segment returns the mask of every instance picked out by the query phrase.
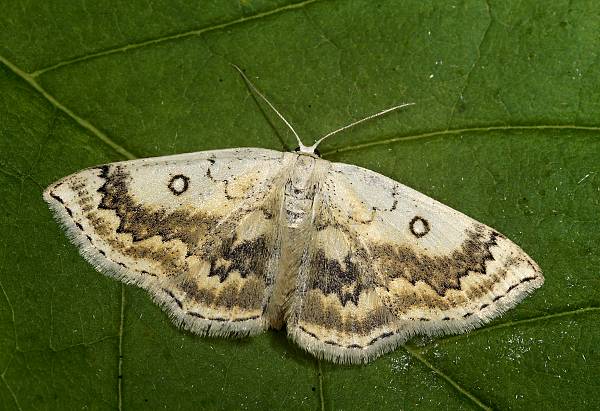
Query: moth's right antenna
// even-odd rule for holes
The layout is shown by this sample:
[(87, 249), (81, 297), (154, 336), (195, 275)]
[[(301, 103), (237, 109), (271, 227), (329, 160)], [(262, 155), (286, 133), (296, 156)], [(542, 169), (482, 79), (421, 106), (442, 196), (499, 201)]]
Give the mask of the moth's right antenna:
[(256, 87), (249, 79), (241, 69), (241, 68), (234, 64), (230, 63), (240, 74), (244, 80), (249, 86), (252, 90), (255, 93), (267, 103), (270, 108), (274, 111), (293, 133), (299, 145), (300, 151), (306, 151), (309, 147), (304, 146), (297, 133), (290, 123), (286, 119), (260, 91)]

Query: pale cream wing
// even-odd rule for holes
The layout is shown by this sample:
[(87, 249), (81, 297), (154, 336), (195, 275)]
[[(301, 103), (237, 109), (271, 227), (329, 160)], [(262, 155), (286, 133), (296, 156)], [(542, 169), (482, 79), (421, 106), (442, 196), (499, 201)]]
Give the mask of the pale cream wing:
[(366, 362), (394, 348), (416, 334), (434, 335), (463, 332), (475, 328), (506, 312), (545, 281), (537, 264), (516, 245), (498, 232), (420, 193), (375, 172), (347, 164), (333, 163), (327, 177), (320, 186), (320, 198), (314, 219), (314, 239), (304, 265), (306, 272), (306, 288), (288, 327), (293, 338), (314, 354), (339, 362)]
[(144, 288), (168, 311), (175, 323), (200, 334), (219, 335), (244, 335), (256, 333), (269, 327), (264, 312), (270, 296), (280, 250), (279, 214), (283, 195), (281, 179), (287, 166), (282, 153), (263, 149), (234, 149), (203, 152), (114, 163), (83, 170), (53, 184), (44, 191), (44, 197), (85, 258), (103, 273)]

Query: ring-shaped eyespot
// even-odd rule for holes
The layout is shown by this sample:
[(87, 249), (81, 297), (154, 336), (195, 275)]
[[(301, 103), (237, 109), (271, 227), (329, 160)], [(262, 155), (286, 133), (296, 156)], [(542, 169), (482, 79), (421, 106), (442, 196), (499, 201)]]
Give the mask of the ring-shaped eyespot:
[(182, 194), (189, 189), (189, 183), (190, 179), (186, 176), (181, 174), (177, 174), (171, 178), (168, 184), (168, 188), (174, 195), (178, 196)]
[(424, 236), (430, 232), (430, 225), (428, 221), (423, 218), (419, 216), (415, 216), (409, 223), (409, 228), (411, 232), (416, 238), (420, 238)]

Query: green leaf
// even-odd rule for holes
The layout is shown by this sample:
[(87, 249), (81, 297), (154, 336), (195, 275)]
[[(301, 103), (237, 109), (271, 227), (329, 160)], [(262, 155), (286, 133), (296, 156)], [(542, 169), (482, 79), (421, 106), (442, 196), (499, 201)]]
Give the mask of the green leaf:
[[(437, 408), (590, 409), (600, 404), (600, 228), (600, 97), (599, 54), (600, 7), (593, 1), (468, 1), (460, 2), (365, 0), (288, 2), (283, 0), (191, 2), (62, 2), (8, 2), (0, 17), (0, 403), (7, 409), (158, 409), (428, 409)], [(484, 328), (462, 335), (432, 339), (419, 338), (366, 366), (342, 366), (317, 361), (286, 340), (284, 331), (273, 331), (245, 340), (199, 338), (177, 329), (143, 291), (101, 276), (77, 254), (41, 199), (42, 189), (54, 180), (88, 166), (125, 159), (238, 146), (294, 148), (294, 140), (272, 113), (256, 104), (230, 62), (241, 66), (304, 136), (305, 143), (352, 120), (402, 102), (416, 102), (414, 106), (338, 135), (322, 147), (327, 159), (361, 165), (401, 181), (505, 233), (529, 253), (545, 271), (546, 284), (509, 313)]]

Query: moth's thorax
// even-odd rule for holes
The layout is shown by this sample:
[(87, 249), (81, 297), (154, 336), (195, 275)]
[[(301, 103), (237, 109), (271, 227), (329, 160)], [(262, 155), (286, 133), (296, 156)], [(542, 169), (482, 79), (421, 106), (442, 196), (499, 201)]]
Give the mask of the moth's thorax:
[(291, 228), (298, 228), (306, 219), (310, 212), (315, 194), (313, 175), (316, 159), (312, 157), (303, 155), (297, 155), (291, 172), (286, 182), (283, 206), (287, 226)]
[(290, 173), (285, 185), (284, 204), (283, 204), (286, 222), (288, 227), (293, 228), (298, 228), (311, 214), (312, 205), (315, 194), (316, 185), (315, 176), (315, 170), (318, 159), (311, 156), (292, 154), (296, 157)]

